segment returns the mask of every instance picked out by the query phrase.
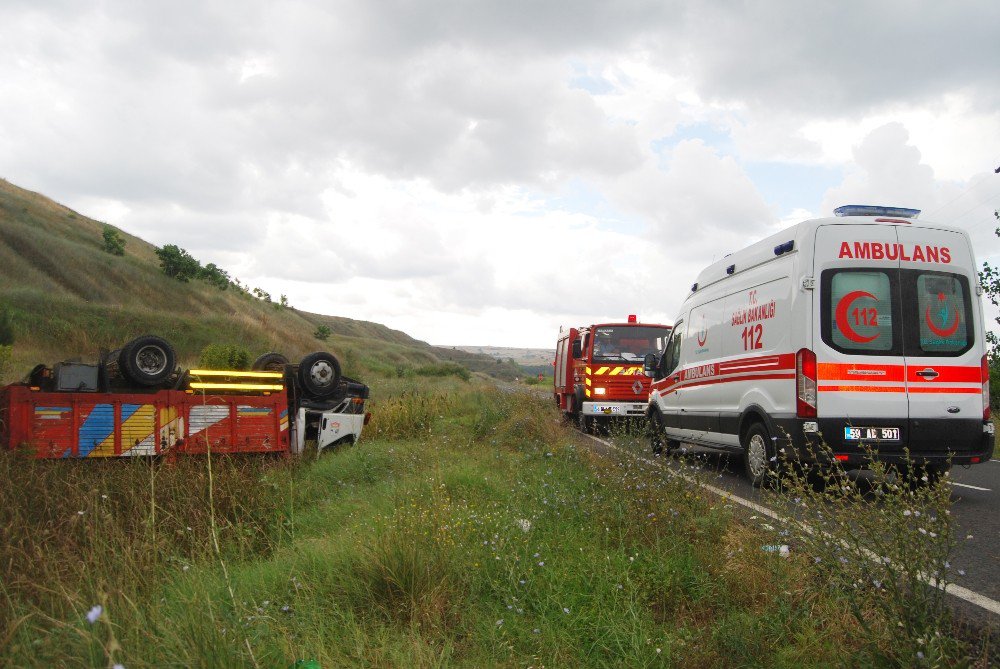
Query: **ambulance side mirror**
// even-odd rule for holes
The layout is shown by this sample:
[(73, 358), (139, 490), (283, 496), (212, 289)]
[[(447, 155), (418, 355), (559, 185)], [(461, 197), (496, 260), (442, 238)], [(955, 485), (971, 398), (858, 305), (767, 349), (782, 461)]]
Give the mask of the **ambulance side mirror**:
[(643, 366), (644, 375), (651, 378), (654, 378), (658, 367), (656, 354), (652, 353), (645, 354)]
[(577, 339), (572, 342), (571, 354), (572, 352), (572, 357), (577, 359), (582, 357), (582, 344), (580, 339)]

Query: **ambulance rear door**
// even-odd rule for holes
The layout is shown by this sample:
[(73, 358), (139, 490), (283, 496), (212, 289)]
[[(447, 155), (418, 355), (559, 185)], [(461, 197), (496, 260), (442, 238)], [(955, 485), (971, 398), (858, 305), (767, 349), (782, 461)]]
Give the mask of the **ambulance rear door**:
[(836, 452), (860, 452), (862, 442), (890, 452), (902, 452), (907, 437), (908, 404), (905, 390), (902, 317), (904, 309), (900, 287), (897, 228), (891, 224), (822, 224), (816, 230), (814, 276), (820, 299), (814, 302), (813, 348), (817, 361), (817, 417), (825, 442)]
[(983, 404), (981, 371), (984, 344), (980, 339), (982, 315), (975, 289), (977, 284), (974, 260), (966, 237), (961, 232), (920, 227), (898, 226), (897, 231), (902, 249), (900, 279), (905, 318), (904, 345), (906, 352), (905, 378), (909, 405), (909, 448), (913, 454), (949, 451), (958, 452), (980, 449), (982, 437)]

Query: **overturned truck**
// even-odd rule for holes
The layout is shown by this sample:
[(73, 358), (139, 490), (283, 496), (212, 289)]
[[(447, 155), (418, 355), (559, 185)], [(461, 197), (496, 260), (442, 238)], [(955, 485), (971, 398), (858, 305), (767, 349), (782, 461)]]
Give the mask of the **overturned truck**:
[(371, 415), (364, 410), (369, 391), (367, 385), (343, 375), (337, 358), (328, 352), (314, 352), (292, 365), (281, 353), (266, 353), (256, 360), (249, 371), (177, 368), (175, 350), (166, 340), (152, 334), (134, 339), (121, 348), (101, 355), (98, 363), (61, 362), (53, 366), (37, 365), (22, 382), (0, 387), (0, 448), (18, 449), (35, 458), (65, 458), (251, 453), (302, 453), (311, 441), (320, 450), (338, 444), (356, 442)]

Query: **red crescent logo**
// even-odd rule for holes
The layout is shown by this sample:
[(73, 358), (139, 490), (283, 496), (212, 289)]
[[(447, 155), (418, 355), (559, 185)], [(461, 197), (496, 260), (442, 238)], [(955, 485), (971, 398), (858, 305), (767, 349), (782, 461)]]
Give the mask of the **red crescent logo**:
[(701, 329), (697, 334), (697, 341), (699, 346), (704, 346), (707, 340), (708, 333), (707, 329)]
[[(925, 320), (930, 330), (939, 337), (948, 338), (956, 332), (960, 324), (958, 311), (955, 309), (955, 315), (952, 324), (942, 329), (940, 329), (934, 325), (931, 317), (930, 306), (928, 306), (925, 311)], [(938, 297), (940, 301), (944, 302), (944, 295)]]
[(836, 306), (835, 313), (835, 319), (838, 327), (845, 337), (852, 341), (859, 343), (865, 343), (870, 342), (877, 338), (881, 333), (877, 332), (873, 335), (867, 337), (859, 334), (853, 330), (849, 323), (848, 316), (848, 312), (853, 302), (861, 298), (869, 298), (878, 302), (877, 298), (865, 291), (853, 291), (843, 296)]

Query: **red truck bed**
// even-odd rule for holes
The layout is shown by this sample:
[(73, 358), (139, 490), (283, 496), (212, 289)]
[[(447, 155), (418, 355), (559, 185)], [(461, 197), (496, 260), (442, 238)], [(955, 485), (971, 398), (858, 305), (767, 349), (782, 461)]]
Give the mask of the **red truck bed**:
[(266, 395), (203, 395), (171, 390), (143, 393), (39, 392), (23, 385), (0, 387), (0, 448), (11, 449), (23, 448), (36, 458), (69, 458), (156, 455), (172, 451), (178, 453), (206, 453), (210, 444), (212, 453), (283, 452), (289, 449), (289, 418), (286, 393)]

